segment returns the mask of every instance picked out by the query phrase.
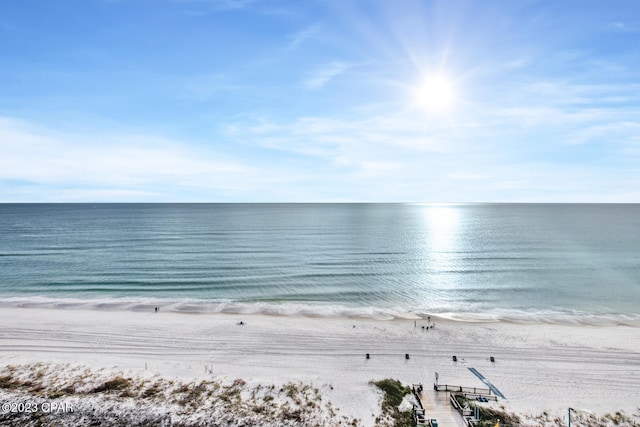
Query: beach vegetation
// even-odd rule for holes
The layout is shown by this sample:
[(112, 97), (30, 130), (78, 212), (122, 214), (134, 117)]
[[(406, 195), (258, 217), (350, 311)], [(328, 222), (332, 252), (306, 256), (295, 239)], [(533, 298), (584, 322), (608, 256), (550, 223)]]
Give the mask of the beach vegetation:
[(297, 423), (302, 423), (304, 420), (302, 411), (299, 409), (291, 409), (288, 405), (284, 405), (283, 410), (282, 408), (281, 415), (283, 420), (289, 420), (293, 421)]
[(16, 385), (14, 381), (13, 380), (13, 376), (11, 375), (7, 375), (3, 376), (0, 376), (0, 389), (10, 389), (15, 387)]
[(480, 427), (495, 427), (497, 420), (500, 420), (500, 425), (506, 425), (504, 426), (515, 425), (521, 425), (521, 420), (519, 416), (513, 413), (508, 412), (504, 410), (488, 407), (480, 407), (480, 422), (475, 426)]
[[(61, 415), (53, 413), (0, 413), (0, 425), (182, 425), (186, 426), (207, 425), (203, 420), (215, 419), (220, 425), (235, 426), (260, 425), (266, 427), (280, 427), (361, 426), (363, 421), (345, 416), (324, 397), (320, 390), (306, 383), (267, 384), (252, 386), (241, 380), (230, 381), (210, 379), (194, 381), (170, 380), (160, 377), (145, 379), (107, 370), (93, 371), (66, 365), (42, 364), (0, 367), (0, 388), (5, 402), (23, 402), (27, 399), (36, 403), (62, 401), (72, 396), (74, 412)], [(400, 411), (408, 402), (410, 390), (398, 381), (388, 379), (373, 383), (382, 393), (381, 406), (382, 412), (375, 420), (376, 427), (413, 427), (412, 413)], [(501, 426), (513, 425), (555, 427), (567, 425), (562, 415), (551, 411), (538, 415), (515, 415), (498, 406), (481, 405), (482, 425), (493, 427), (499, 417)], [(571, 416), (577, 425), (595, 427), (639, 427), (640, 409), (633, 415), (620, 411), (598, 416), (584, 410)], [(326, 392), (330, 389), (326, 384), (322, 390)]]
[(411, 394), (411, 389), (394, 379), (386, 379), (371, 383), (383, 391), (383, 398), (381, 406), (382, 410), (382, 415), (376, 419), (376, 425), (382, 425), (388, 423), (395, 427), (414, 427), (413, 417), (411, 411), (401, 411), (399, 408), (406, 395)]
[(509, 412), (508, 413), (502, 404), (499, 408), (483, 405), (479, 405), (476, 401), (471, 401), (463, 393), (456, 393), (451, 395), (455, 401), (456, 401), (460, 408), (471, 408), (475, 405), (478, 405), (480, 419), (476, 425), (478, 427), (494, 427), (498, 419), (501, 420), (501, 425), (520, 425), (521, 421), (517, 415)]
[(218, 398), (226, 402), (231, 403), (241, 400), (240, 388), (236, 386), (232, 385), (230, 386), (224, 387), (223, 391), (218, 395)]
[[(612, 426), (629, 427), (640, 427), (640, 421), (637, 416), (630, 416), (622, 411), (618, 411), (613, 414), (608, 413), (600, 416), (590, 412), (577, 410), (576, 412), (572, 412), (572, 425), (582, 426), (583, 425), (591, 427), (608, 427)], [(564, 425), (564, 421), (557, 418), (553, 421), (556, 421), (558, 426)]]
[[(483, 405), (478, 405), (480, 418), (478, 424), (477, 422), (476, 427), (494, 427), (498, 419), (501, 420), (501, 425), (520, 425), (522, 421), (518, 415), (508, 412), (502, 404), (499, 408)], [(471, 408), (478, 403), (470, 400), (467, 397), (460, 393), (457, 393), (452, 395), (460, 407), (461, 408)]]
[(120, 376), (116, 376), (116, 377), (110, 380), (105, 382), (101, 385), (94, 388), (93, 391), (95, 393), (107, 392), (116, 391), (124, 391), (130, 387), (131, 383), (130, 379), (124, 378)]
[(51, 399), (55, 399), (66, 396), (66, 395), (71, 394), (73, 394), (68, 392), (69, 388), (64, 388), (66, 389), (54, 390), (46, 394), (46, 397)]
[(157, 381), (145, 389), (142, 393), (142, 397), (147, 398), (154, 397), (161, 393), (162, 391), (162, 386), (160, 381)]
[(41, 392), (44, 388), (42, 384), (36, 381), (35, 382), (29, 379), (22, 379), (16, 375), (10, 374), (11, 375), (0, 376), (0, 389), (26, 389), (32, 393), (37, 393)]
[(452, 394), (453, 397), (456, 401), (460, 407), (464, 407), (469, 404), (469, 400), (462, 394)]
[[(623, 411), (617, 411), (612, 414), (608, 413), (601, 416), (595, 414), (588, 411), (575, 410), (572, 414), (572, 425), (580, 426), (599, 427), (611, 427), (615, 426), (622, 427), (640, 427), (640, 414), (629, 415)], [(522, 416), (519, 424), (508, 424), (507, 418), (501, 418), (501, 425), (541, 426), (542, 427), (565, 427), (567, 423), (566, 417), (552, 416), (547, 410), (542, 413), (543, 414)], [(483, 424), (493, 426), (496, 424)], [(504, 413), (498, 416), (503, 417)]]
[(159, 377), (148, 379), (127, 376), (107, 370), (93, 371), (69, 365), (39, 364), (0, 368), (0, 386), (7, 401), (23, 402), (26, 396), (35, 402), (50, 402), (70, 396), (74, 398), (74, 412), (65, 414), (63, 421), (56, 413), (12, 413), (0, 414), (0, 425), (165, 425), (169, 424), (189, 426), (208, 425), (201, 420), (214, 419), (222, 425), (232, 426), (251, 425), (293, 427), (302, 425), (310, 427), (330, 426), (360, 426), (360, 420), (337, 414), (337, 410), (330, 401), (325, 401), (320, 390), (304, 383), (271, 384), (250, 386), (241, 378), (227, 383), (222, 381), (206, 380), (187, 382)]

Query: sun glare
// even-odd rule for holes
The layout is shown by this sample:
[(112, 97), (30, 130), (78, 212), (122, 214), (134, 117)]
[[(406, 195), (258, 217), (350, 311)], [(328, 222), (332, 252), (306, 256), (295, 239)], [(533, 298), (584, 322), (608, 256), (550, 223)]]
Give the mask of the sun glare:
[(455, 102), (455, 95), (453, 86), (449, 78), (440, 74), (433, 74), (425, 77), (423, 81), (416, 91), (416, 101), (419, 106), (433, 112), (444, 112), (450, 110), (453, 106)]

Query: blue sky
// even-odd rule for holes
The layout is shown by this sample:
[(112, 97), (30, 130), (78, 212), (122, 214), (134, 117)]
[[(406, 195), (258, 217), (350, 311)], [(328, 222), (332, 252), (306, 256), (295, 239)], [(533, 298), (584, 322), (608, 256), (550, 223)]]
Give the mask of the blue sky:
[[(0, 3), (0, 202), (166, 201), (237, 202), (387, 201), (392, 202), (640, 202), (640, 7), (635, 0), (590, 1), (338, 0), (281, 1), (265, 0), (84, 0), (39, 1), (6, 0)], [(425, 79), (433, 75), (445, 76), (453, 93), (453, 105), (442, 112), (427, 108), (418, 95)]]

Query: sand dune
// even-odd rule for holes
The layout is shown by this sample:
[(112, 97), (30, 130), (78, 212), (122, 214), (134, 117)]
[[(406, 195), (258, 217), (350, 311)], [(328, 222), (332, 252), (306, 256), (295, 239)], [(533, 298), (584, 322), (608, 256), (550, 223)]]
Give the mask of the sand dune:
[[(374, 418), (379, 412), (379, 395), (370, 384), (371, 379), (395, 378), (407, 384), (423, 383), (429, 391), (437, 371), (441, 383), (481, 387), (486, 385), (467, 368), (473, 367), (506, 396), (501, 402), (507, 409), (523, 413), (540, 413), (546, 410), (561, 417), (569, 406), (600, 413), (622, 410), (632, 413), (640, 407), (640, 334), (638, 328), (623, 326), (578, 326), (543, 324), (467, 323), (435, 318), (435, 328), (424, 330), (425, 320), (385, 320), (254, 315), (167, 313), (4, 308), (0, 314), (0, 359), (3, 365), (41, 362), (85, 365), (95, 369), (105, 368), (137, 376), (159, 375), (165, 378), (232, 380), (239, 377), (250, 384), (281, 384), (296, 380), (318, 386), (341, 414), (361, 419), (364, 425), (374, 425)], [(458, 362), (452, 362), (452, 355), (458, 356)]]

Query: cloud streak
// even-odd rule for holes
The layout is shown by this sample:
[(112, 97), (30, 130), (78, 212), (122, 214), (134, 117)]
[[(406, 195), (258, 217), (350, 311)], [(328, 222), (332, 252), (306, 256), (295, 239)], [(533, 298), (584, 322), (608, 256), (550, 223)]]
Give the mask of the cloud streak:
[(637, 28), (628, 25), (623, 22), (617, 21), (618, 22), (613, 22), (609, 24), (608, 28), (612, 30), (617, 32), (628, 33), (636, 33), (640, 32)]
[[(179, 141), (141, 135), (109, 134), (80, 135), (74, 134), (63, 134), (35, 127), (25, 122), (8, 118), (0, 118), (0, 151), (4, 152), (0, 160), (0, 180), (20, 180), (30, 184), (20, 186), (23, 190), (27, 187), (57, 188), (61, 190), (52, 198), (67, 200), (65, 194), (88, 194), (93, 190), (96, 198), (106, 195), (123, 197), (127, 199), (146, 195), (172, 199), (176, 194), (169, 194), (179, 188), (187, 192), (208, 189), (212, 195), (229, 190), (242, 190), (236, 185), (250, 177), (256, 178), (261, 173), (256, 168), (215, 152), (197, 150)], [(166, 194), (162, 194), (163, 187), (168, 190)]]
[(344, 73), (348, 70), (354, 67), (354, 65), (338, 61), (334, 61), (332, 62), (321, 66), (314, 70), (308, 78), (304, 82), (305, 87), (312, 90), (317, 90), (323, 87), (336, 77)]
[(216, 11), (223, 11), (241, 9), (245, 8), (255, 2), (255, 0), (173, 0), (179, 3), (191, 3), (207, 5)]
[(313, 38), (317, 34), (319, 33), (321, 27), (320, 24), (314, 24), (301, 31), (296, 33), (291, 36), (289, 41), (288, 48), (292, 50), (296, 49), (308, 40)]
[(223, 74), (211, 74), (207, 75), (200, 75), (187, 78), (185, 84), (185, 91), (187, 97), (200, 101), (209, 99), (218, 93), (238, 90), (243, 88), (241, 85), (234, 83), (232, 79), (228, 76)]

